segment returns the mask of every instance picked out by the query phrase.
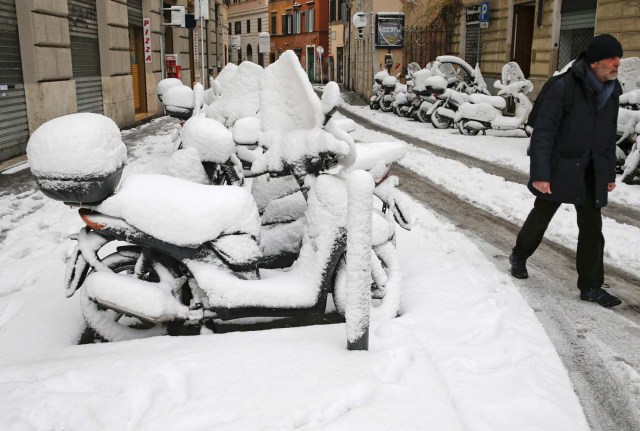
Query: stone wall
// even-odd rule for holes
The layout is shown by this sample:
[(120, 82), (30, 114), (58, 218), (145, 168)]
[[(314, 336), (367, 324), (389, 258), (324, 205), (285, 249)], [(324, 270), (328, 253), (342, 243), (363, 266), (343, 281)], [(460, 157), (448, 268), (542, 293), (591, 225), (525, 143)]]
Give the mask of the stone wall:
[(126, 0), (108, 0), (97, 2), (97, 12), (103, 95), (103, 106), (104, 114), (115, 121), (120, 128), (128, 127), (134, 124), (135, 118), (130, 60), (129, 53), (128, 16)]
[(33, 133), (39, 126), (50, 119), (77, 111), (76, 97), (71, 64), (71, 56), (67, 2), (38, 0), (16, 0), (16, 6), (25, 93), (28, 117), (29, 133)]
[(640, 1), (636, 0), (599, 0), (596, 15), (596, 25), (595, 34), (609, 33), (619, 39), (623, 47), (625, 57), (640, 56)]

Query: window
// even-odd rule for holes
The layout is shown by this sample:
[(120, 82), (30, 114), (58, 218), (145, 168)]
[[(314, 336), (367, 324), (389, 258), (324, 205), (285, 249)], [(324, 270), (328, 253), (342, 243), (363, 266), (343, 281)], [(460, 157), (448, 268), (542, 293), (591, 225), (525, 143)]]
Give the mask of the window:
[(313, 32), (315, 31), (314, 18), (314, 9), (309, 9), (308, 11), (307, 9), (306, 20), (306, 26), (307, 32)]
[(333, 22), (336, 21), (336, 0), (330, 0), (329, 5), (329, 13), (330, 15), (329, 22)]
[(302, 17), (302, 13), (300, 12), (296, 12), (293, 17), (293, 33), (299, 34), (301, 31), (302, 21), (301, 23)]
[(282, 15), (282, 33), (283, 35), (288, 34), (288, 20), (287, 15)]
[(234, 34), (238, 35), (241, 34), (241, 21), (238, 21), (234, 23)]
[(270, 33), (273, 35), (277, 34), (277, 16), (274, 12), (271, 16), (271, 24)]
[(347, 1), (345, 0), (339, 0), (338, 3), (338, 12), (337, 10), (338, 16), (338, 20), (344, 23), (346, 23), (348, 18), (347, 9), (346, 11), (347, 5)]
[(262, 32), (262, 27), (261, 18), (258, 18), (257, 21), (257, 31), (258, 33)]
[(251, 33), (251, 22), (248, 18), (248, 20), (246, 20), (246, 32), (247, 34)]

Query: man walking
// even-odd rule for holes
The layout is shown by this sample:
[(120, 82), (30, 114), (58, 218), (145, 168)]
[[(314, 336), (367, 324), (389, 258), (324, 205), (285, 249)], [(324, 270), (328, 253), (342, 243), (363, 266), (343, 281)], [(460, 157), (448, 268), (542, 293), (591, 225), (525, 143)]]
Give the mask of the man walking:
[[(536, 119), (531, 140), (529, 189), (536, 197), (534, 205), (517, 237), (516, 244), (509, 258), (512, 276), (523, 279), (528, 277), (526, 261), (538, 247), (551, 220), (561, 203), (573, 204), (577, 212), (577, 222), (579, 230), (576, 261), (580, 299), (595, 302), (605, 307), (620, 305), (621, 300), (603, 290), (604, 276), (603, 260), (604, 240), (602, 232), (601, 208), (607, 204), (607, 194), (615, 189), (616, 133), (616, 124), (618, 112), (618, 98), (622, 91), (617, 79), (618, 69), (623, 52), (621, 44), (611, 35), (603, 34), (593, 38), (586, 50), (580, 55), (567, 73), (550, 87)], [(567, 93), (574, 98), (569, 109), (565, 108)], [(568, 85), (573, 85), (574, 91), (564, 92)]]

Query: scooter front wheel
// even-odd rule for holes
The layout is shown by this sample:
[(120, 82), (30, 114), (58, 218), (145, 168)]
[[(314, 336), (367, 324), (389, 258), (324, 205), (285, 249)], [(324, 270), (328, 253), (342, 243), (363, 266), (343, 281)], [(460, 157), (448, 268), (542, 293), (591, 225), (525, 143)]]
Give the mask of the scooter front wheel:
[(461, 134), (468, 136), (474, 136), (478, 134), (480, 130), (472, 128), (471, 128), (467, 126), (467, 122), (463, 120), (459, 122), (458, 121), (457, 126)]
[(451, 127), (452, 123), (451, 119), (447, 117), (439, 115), (436, 111), (434, 111), (431, 116), (431, 122), (434, 127), (440, 129), (445, 129)]
[[(89, 298), (84, 284), (80, 290), (80, 305), (82, 313), (89, 330), (100, 339), (111, 342), (165, 335), (169, 332), (167, 325), (151, 324), (132, 317), (127, 316), (114, 310), (103, 307)], [(134, 256), (125, 256), (118, 253), (112, 253), (101, 261), (115, 273), (134, 277), (135, 268), (138, 258)], [(151, 282), (171, 281), (166, 278), (178, 278), (174, 270), (168, 268), (156, 260), (147, 264), (150, 269), (138, 278)], [(85, 332), (84, 340), (89, 338)]]
[(383, 99), (380, 103), (380, 110), (384, 112), (389, 112), (392, 110), (393, 106), (392, 107), (392, 102), (385, 102)]
[(417, 118), (420, 122), (425, 123), (429, 122), (429, 117), (428, 113), (424, 110), (420, 109), (418, 109), (416, 114)]

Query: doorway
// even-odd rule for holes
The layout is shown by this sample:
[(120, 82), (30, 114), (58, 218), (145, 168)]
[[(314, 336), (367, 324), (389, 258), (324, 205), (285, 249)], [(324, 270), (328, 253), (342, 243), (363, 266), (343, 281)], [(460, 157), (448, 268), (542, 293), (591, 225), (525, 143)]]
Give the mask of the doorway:
[(141, 27), (133, 26), (129, 26), (130, 71), (132, 78), (132, 82), (134, 101), (135, 114), (147, 112), (146, 95), (145, 68), (143, 46), (143, 31)]
[(306, 51), (306, 66), (308, 78), (311, 82), (314, 82), (315, 73), (315, 51), (313, 46), (307, 46)]
[(512, 38), (512, 46), (511, 61), (515, 61), (520, 67), (525, 77), (528, 78), (530, 74), (531, 57), (533, 36), (535, 12), (535, 4), (533, 3), (514, 5), (514, 14)]

